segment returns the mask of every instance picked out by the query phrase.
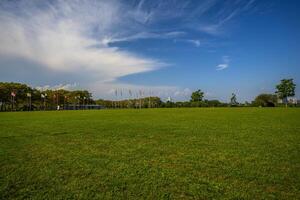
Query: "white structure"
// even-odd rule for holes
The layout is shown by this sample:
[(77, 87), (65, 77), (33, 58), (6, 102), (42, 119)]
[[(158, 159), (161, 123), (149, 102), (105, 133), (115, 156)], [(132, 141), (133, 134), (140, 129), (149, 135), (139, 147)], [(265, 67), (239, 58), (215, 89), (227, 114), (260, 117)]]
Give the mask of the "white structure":
[(290, 104), (297, 104), (298, 102), (297, 98), (293, 97), (289, 97), (286, 99), (279, 99), (279, 97), (277, 102), (280, 104), (285, 103), (286, 103), (286, 102)]
[(293, 97), (288, 97), (287, 99), (288, 103), (293, 104), (297, 104), (297, 98)]
[(172, 101), (171, 97), (168, 97), (167, 100), (167, 102), (171, 102)]

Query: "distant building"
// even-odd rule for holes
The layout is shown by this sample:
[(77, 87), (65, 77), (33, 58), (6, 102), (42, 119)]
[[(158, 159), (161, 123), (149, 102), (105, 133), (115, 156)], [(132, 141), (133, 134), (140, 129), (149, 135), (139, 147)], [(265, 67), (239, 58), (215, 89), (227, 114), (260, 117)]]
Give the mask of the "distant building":
[(300, 103), (299, 99), (298, 101), (297, 98), (293, 97), (289, 97), (285, 99), (280, 99), (279, 97), (277, 103), (282, 104), (288, 103), (289, 104), (295, 104)]

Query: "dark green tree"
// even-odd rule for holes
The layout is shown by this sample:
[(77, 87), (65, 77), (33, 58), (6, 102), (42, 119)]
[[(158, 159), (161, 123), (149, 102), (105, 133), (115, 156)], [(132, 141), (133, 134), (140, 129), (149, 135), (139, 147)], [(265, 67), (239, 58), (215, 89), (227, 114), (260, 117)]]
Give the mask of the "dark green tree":
[(276, 87), (277, 90), (276, 93), (280, 99), (282, 99), (286, 105), (286, 107), (288, 102), (287, 99), (289, 97), (295, 96), (295, 92), (296, 84), (294, 84), (293, 79), (282, 79), (280, 83)]
[(277, 96), (273, 94), (261, 94), (259, 95), (255, 98), (255, 99), (253, 103), (254, 106), (270, 107), (274, 107), (276, 105), (277, 101)]
[(204, 96), (204, 91), (203, 93), (200, 89), (192, 93), (191, 98), (191, 102), (201, 102), (202, 101)]
[[(0, 82), (0, 111), (15, 110), (39, 110), (56, 109), (57, 105), (63, 106), (70, 105), (83, 105), (94, 104), (91, 93), (89, 91), (83, 90), (70, 91), (61, 89), (55, 90), (50, 89), (43, 91), (31, 87), (25, 84), (15, 83)], [(16, 95), (12, 99), (12, 91)]]

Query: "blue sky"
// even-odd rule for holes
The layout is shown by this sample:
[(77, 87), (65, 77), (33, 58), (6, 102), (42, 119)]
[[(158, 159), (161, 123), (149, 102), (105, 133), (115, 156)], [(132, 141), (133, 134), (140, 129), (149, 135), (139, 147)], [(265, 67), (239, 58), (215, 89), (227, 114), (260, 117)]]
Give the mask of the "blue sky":
[[(236, 93), (239, 101), (250, 101), (260, 93), (274, 93), (276, 84), (283, 78), (293, 78), (298, 86), (296, 92), (298, 99), (300, 91), (300, 2), (296, 0), (274, 0), (270, 1), (256, 0), (192, 0), (188, 1), (174, 0), (157, 1), (153, 0), (55, 0), (48, 1), (28, 0), (2, 1), (0, 3), (0, 81), (10, 81), (23, 82), (41, 88), (90, 89), (96, 98), (126, 98), (129, 89), (136, 93), (143, 89), (145, 94), (157, 95), (164, 99), (169, 96), (176, 100), (187, 100), (193, 90), (200, 89), (204, 91), (206, 99), (217, 99), (228, 101), (232, 92)], [(123, 96), (115, 97), (115, 89), (122, 92)]]

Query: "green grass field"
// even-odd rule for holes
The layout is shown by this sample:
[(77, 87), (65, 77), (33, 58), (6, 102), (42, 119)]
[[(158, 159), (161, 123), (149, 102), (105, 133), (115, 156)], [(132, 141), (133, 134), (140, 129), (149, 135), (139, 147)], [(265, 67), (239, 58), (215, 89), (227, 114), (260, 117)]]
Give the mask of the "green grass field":
[(300, 109), (278, 108), (273, 109), (251, 108), (210, 108), (194, 109), (160, 109), (126, 110), (67, 111), (0, 113), (0, 199), (7, 199), (108, 199), (296, 199), (300, 199)]

